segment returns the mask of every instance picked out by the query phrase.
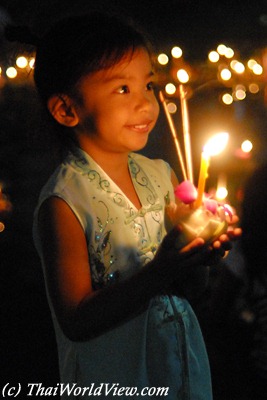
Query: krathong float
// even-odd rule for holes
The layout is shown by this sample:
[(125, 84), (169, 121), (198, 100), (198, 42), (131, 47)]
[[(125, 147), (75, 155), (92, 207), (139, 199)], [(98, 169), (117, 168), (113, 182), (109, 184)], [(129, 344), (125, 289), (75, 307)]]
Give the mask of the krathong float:
[(222, 234), (226, 232), (228, 227), (227, 219), (227, 215), (232, 216), (232, 210), (230, 206), (219, 202), (205, 193), (205, 188), (210, 162), (210, 158), (222, 152), (227, 144), (229, 135), (225, 132), (213, 136), (206, 144), (203, 149), (197, 187), (195, 187), (193, 180), (193, 174), (188, 116), (186, 97), (182, 84), (180, 87), (180, 95), (183, 125), (184, 145), (184, 149), (186, 156), (186, 165), (184, 162), (180, 144), (179, 143), (176, 131), (163, 94), (164, 93), (160, 92), (160, 97), (174, 141), (184, 180), (176, 187), (174, 191), (176, 202), (170, 201), (169, 193), (165, 197), (165, 210), (166, 220), (165, 224), (168, 232), (174, 226), (179, 226), (182, 232), (181, 239), (179, 246), (184, 245), (196, 238), (201, 237), (207, 242), (211, 242), (215, 240)]

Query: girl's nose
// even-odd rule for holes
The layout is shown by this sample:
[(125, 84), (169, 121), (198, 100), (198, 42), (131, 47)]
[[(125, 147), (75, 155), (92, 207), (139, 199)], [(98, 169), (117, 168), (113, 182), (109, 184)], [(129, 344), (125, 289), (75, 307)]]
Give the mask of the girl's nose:
[(154, 107), (156, 106), (156, 99), (149, 93), (146, 92), (139, 95), (138, 96), (136, 106), (139, 110), (143, 111), (150, 110)]

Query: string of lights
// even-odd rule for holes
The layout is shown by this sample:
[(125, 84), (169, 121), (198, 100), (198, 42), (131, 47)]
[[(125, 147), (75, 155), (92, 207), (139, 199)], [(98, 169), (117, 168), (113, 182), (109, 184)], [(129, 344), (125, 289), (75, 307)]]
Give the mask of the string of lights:
[[(186, 88), (186, 95), (188, 98), (207, 88), (218, 87), (220, 88), (217, 99), (224, 107), (230, 107), (233, 103), (243, 101), (249, 96), (255, 96), (265, 103), (266, 91), (266, 70), (267, 66), (266, 49), (259, 50), (256, 55), (245, 60), (241, 59), (237, 51), (223, 44), (219, 44), (216, 49), (209, 52), (204, 62), (188, 62), (184, 56), (184, 52), (181, 47), (175, 46), (166, 51), (156, 55), (156, 59), (158, 72), (158, 81), (162, 91), (166, 100), (166, 106), (170, 114), (180, 113), (180, 92), (179, 87), (184, 84)], [(13, 84), (32, 84), (34, 64), (35, 59), (33, 54), (28, 55), (24, 54), (19, 54), (13, 62), (4, 67), (0, 65), (0, 90), (4, 85)], [(246, 139), (240, 144), (239, 157), (245, 159), (252, 150), (253, 146), (251, 140)], [(225, 197), (227, 192), (224, 173), (218, 177), (218, 190), (225, 190), (226, 192), (220, 197)], [(0, 227), (0, 231), (3, 231), (5, 227), (3, 223)], [(2, 194), (1, 200), (5, 200)]]

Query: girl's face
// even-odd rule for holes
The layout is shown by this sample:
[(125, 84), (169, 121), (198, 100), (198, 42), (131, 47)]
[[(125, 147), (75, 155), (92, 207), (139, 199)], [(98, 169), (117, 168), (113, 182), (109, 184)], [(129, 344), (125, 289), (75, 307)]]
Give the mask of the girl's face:
[(146, 145), (149, 134), (155, 125), (159, 112), (159, 106), (154, 93), (153, 84), (155, 78), (153, 73), (150, 59), (146, 50), (141, 48), (135, 51), (133, 55), (129, 55), (125, 57), (117, 64), (109, 69), (96, 72), (85, 77), (81, 81), (79, 87), (79, 92), (82, 98), (81, 105), (76, 106), (76, 111), (79, 118), (79, 122), (76, 128), (77, 138), (83, 148), (85, 145), (87, 149), (101, 150), (107, 152), (119, 153), (133, 151), (138, 151)]

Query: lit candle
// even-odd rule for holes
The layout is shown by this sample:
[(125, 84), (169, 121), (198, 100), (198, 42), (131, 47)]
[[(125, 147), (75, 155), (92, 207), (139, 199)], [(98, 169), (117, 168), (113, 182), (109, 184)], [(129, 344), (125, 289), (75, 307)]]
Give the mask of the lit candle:
[(194, 205), (195, 208), (201, 207), (202, 203), (203, 196), (205, 189), (206, 180), (208, 176), (208, 172), (210, 161), (210, 157), (221, 153), (224, 149), (228, 141), (229, 135), (225, 133), (220, 133), (212, 137), (206, 144), (203, 149), (201, 156), (201, 162), (199, 175), (198, 186), (198, 195)]

